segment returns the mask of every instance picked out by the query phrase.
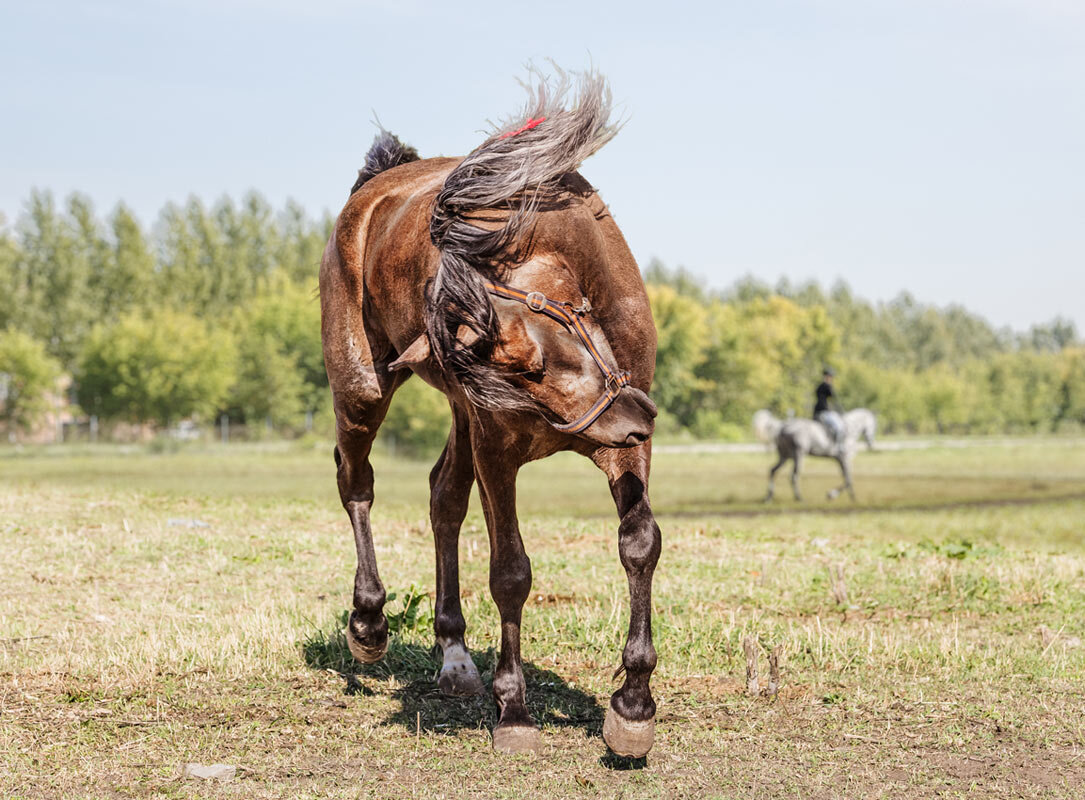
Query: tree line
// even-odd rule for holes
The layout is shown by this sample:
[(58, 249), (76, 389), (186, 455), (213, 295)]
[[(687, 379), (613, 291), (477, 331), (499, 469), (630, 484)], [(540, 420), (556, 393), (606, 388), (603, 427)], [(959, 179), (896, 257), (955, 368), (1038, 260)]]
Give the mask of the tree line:
[(997, 328), (959, 305), (942, 307), (921, 303), (905, 292), (889, 302), (873, 303), (855, 296), (843, 281), (827, 290), (815, 282), (794, 285), (785, 279), (773, 286), (748, 276), (715, 293), (685, 270), (669, 270), (656, 260), (645, 271), (659, 338), (655, 394), (666, 414), (662, 424), (700, 436), (729, 438), (746, 434), (753, 411), (765, 407), (778, 415), (811, 414), (814, 388), (824, 365), (836, 368), (836, 390), (844, 407), (868, 407), (877, 413), (882, 431), (901, 433), (992, 434), (1078, 430), (1085, 426), (1085, 350), (1071, 321), (1057, 318), (1021, 332)]
[[(107, 431), (128, 426), (163, 429), (187, 419), (210, 425), (223, 415), (257, 433), (268, 429), (287, 434), (331, 431), (330, 397), (322, 361), (316, 275), (333, 220), (311, 218), (294, 202), (275, 210), (257, 192), (207, 205), (197, 199), (166, 205), (148, 230), (124, 204), (100, 217), (87, 197), (75, 193), (59, 204), (50, 192), (33, 192), (15, 224), (0, 223), (0, 427), (9, 433), (34, 431), (61, 404), (74, 411), (76, 419), (95, 417)], [(887, 431), (980, 433), (1077, 429), (1085, 424), (1085, 353), (1072, 324), (1058, 319), (1021, 333), (997, 329), (959, 306), (935, 307), (902, 295), (887, 304), (857, 299), (845, 284), (767, 284), (745, 277), (724, 291), (711, 291), (691, 273), (654, 262), (644, 271), (660, 340), (654, 395), (661, 409), (660, 431), (716, 438), (746, 437), (752, 412), (763, 406), (781, 415), (808, 413), (812, 389), (823, 364), (836, 366), (842, 402), (875, 409)], [(396, 442), (413, 449), (439, 446), (447, 432), (448, 410), (441, 395), (412, 380), (397, 395), (384, 430)]]

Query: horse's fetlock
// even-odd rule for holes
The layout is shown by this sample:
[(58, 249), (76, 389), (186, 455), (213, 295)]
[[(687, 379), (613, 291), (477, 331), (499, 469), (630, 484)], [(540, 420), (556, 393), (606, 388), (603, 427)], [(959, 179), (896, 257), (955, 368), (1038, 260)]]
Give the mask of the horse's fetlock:
[(466, 624), (462, 613), (452, 613), (441, 609), (435, 616), (434, 623), (434, 630), (437, 637), (449, 639), (455, 641), (462, 641), (464, 635), (466, 630)]
[(362, 616), (369, 616), (382, 613), (383, 607), (386, 601), (386, 591), (382, 588), (356, 588), (354, 594), (354, 607), (357, 613)]
[(637, 677), (649, 674), (655, 669), (657, 662), (657, 656), (655, 648), (650, 642), (646, 644), (637, 644), (630, 642), (623, 651), (623, 665), (627, 674), (632, 677)]

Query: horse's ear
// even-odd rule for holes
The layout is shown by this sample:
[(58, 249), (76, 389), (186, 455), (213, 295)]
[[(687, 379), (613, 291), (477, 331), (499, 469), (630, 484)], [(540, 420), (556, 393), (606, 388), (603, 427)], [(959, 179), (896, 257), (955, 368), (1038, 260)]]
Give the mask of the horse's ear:
[(457, 330), (456, 341), (460, 347), (466, 349), (471, 347), (477, 343), (480, 339), (479, 334), (473, 329), (466, 325), (460, 325)]
[(422, 363), (430, 357), (431, 351), (427, 334), (422, 334), (413, 341), (399, 357), (388, 365), (388, 370), (396, 370), (410, 367)]

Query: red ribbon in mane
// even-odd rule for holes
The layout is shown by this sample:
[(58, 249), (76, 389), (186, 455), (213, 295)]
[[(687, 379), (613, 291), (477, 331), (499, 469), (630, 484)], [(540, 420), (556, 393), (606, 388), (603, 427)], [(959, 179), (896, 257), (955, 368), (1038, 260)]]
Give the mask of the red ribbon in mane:
[(501, 139), (505, 139), (535, 128), (541, 123), (546, 120), (546, 117), (542, 117), (538, 118), (529, 118), (525, 124), (516, 130), (502, 134), (497, 138)]

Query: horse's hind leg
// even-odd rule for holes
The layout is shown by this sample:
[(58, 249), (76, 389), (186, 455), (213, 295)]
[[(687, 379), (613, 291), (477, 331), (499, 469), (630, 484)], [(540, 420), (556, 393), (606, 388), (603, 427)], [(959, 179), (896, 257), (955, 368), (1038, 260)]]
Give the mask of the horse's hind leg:
[(652, 639), (651, 616), (651, 595), (653, 575), (661, 550), (661, 534), (650, 507), (647, 489), (652, 444), (648, 442), (632, 449), (601, 449), (592, 454), (593, 460), (607, 475), (620, 520), (618, 548), (621, 562), (626, 571), (630, 594), (630, 614), (628, 634), (622, 657), (623, 685), (612, 695), (604, 722), (603, 735), (608, 746), (619, 755), (638, 758), (646, 755), (653, 743), (656, 706), (650, 691), (649, 681), (656, 664), (656, 653)]
[(334, 454), (337, 467), (337, 481), (342, 503), (351, 521), (356, 545), (357, 563), (353, 596), (353, 608), (347, 627), (347, 640), (350, 651), (358, 661), (369, 664), (379, 660), (387, 650), (388, 628), (383, 611), (386, 594), (378, 572), (370, 524), (370, 512), (373, 500), (373, 472), (369, 459), (372, 443), (387, 410), (391, 394), (389, 390), (385, 395), (374, 398), (372, 403), (356, 403), (349, 412), (337, 406), (337, 443)]
[(466, 625), (461, 608), (458, 575), (458, 543), (461, 525), (466, 514), (474, 476), (467, 414), (452, 404), (453, 420), (448, 442), (430, 477), (430, 512), (436, 550), (436, 598), (434, 627), (437, 644), (441, 648), (443, 665), (438, 680), (439, 689), (445, 694), (462, 696), (482, 693), (483, 687), (478, 671), (467, 650), (464, 640)]

